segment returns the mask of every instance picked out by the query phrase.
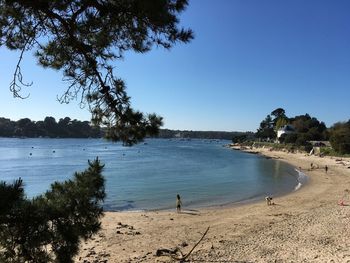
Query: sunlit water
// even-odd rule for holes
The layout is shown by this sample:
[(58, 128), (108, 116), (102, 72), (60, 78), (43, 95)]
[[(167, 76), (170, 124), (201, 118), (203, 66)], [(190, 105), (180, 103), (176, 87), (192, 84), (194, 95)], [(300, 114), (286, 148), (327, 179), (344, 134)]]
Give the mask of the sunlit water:
[(185, 208), (196, 208), (242, 202), (261, 199), (266, 195), (278, 195), (293, 191), (305, 182), (301, 178), (301, 174), (292, 167), (281, 161), (265, 158), (261, 156), (236, 151), (223, 147), (229, 141), (205, 140), (180, 140), (150, 139), (145, 142), (133, 147), (124, 147), (118, 143), (113, 143), (100, 139), (18, 139), (0, 138), (0, 179), (10, 182), (20, 177), (24, 180), (26, 194), (31, 197), (45, 192), (54, 181), (63, 181), (72, 176), (75, 171), (83, 171), (87, 166), (87, 159), (93, 160), (97, 155), (105, 165), (104, 175), (106, 179), (106, 187), (107, 197), (104, 204), (106, 210), (135, 210), (168, 209), (174, 208), (176, 195), (180, 193)]

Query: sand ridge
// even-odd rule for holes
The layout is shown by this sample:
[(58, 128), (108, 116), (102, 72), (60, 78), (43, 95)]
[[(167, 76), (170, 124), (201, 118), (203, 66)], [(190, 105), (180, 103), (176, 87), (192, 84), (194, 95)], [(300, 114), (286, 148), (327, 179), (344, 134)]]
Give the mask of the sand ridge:
[[(265, 201), (237, 206), (237, 205), (196, 210), (186, 210), (186, 200), (184, 200), (184, 212), (179, 214), (174, 211), (130, 212), (106, 212), (102, 222), (102, 230), (90, 240), (82, 244), (80, 253), (76, 258), (76, 262), (174, 262), (170, 257), (164, 256), (156, 257), (156, 251), (161, 248), (172, 249), (179, 247), (185, 255), (201, 237), (208, 226), (210, 226), (209, 232), (188, 258), (188, 262), (350, 262), (350, 196), (345, 194), (345, 206), (338, 205), (338, 201), (344, 196), (344, 190), (350, 189), (350, 159), (310, 156), (300, 153), (291, 153), (272, 151), (260, 148), (252, 150), (271, 158), (277, 158), (287, 162), (306, 173), (309, 177), (309, 183), (297, 191), (284, 196), (272, 199), (275, 205), (267, 206)], [(326, 172), (324, 168), (326, 164), (330, 169)], [(316, 167), (310, 171), (311, 163)]]

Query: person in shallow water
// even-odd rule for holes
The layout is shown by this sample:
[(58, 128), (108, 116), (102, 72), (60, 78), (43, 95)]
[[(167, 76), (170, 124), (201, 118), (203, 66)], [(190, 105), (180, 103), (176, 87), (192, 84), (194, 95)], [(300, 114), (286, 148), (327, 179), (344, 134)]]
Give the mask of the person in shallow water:
[(182, 204), (181, 199), (179, 194), (177, 194), (176, 205), (176, 209), (178, 213), (181, 212), (181, 208)]

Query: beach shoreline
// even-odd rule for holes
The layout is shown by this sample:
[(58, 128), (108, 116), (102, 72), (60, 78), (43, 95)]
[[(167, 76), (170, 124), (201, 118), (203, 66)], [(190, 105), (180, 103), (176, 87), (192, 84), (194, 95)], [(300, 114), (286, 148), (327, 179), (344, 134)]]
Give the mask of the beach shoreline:
[[(348, 253), (350, 229), (350, 206), (339, 206), (338, 202), (344, 195), (344, 190), (350, 188), (350, 159), (310, 156), (300, 153), (291, 153), (275, 151), (266, 148), (252, 148), (244, 151), (261, 154), (267, 157), (282, 160), (306, 173), (309, 177), (308, 183), (299, 189), (290, 193), (273, 199), (275, 205), (267, 206), (265, 200), (244, 204), (235, 204), (211, 207), (195, 210), (186, 210), (186, 205), (182, 214), (171, 211), (123, 212), (106, 212), (102, 220), (102, 230), (90, 240), (82, 244), (80, 253), (75, 262), (174, 262), (169, 256), (156, 256), (156, 250), (161, 249), (172, 249), (179, 247), (185, 255), (199, 239), (209, 226), (210, 230), (188, 258), (189, 262), (347, 262), (350, 258), (350, 251)], [(350, 196), (346, 196), (345, 203), (350, 203)], [(326, 165), (330, 169), (326, 172), (324, 168)], [(312, 162), (314, 169), (310, 169)]]

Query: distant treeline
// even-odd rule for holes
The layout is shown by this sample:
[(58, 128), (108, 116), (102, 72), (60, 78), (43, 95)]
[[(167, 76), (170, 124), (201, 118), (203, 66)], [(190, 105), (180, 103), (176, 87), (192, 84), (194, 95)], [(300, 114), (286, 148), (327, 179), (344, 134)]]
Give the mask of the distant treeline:
[(210, 139), (222, 139), (231, 140), (235, 137), (240, 136), (244, 136), (247, 138), (253, 138), (255, 133), (251, 132), (237, 132), (215, 131), (190, 131), (184, 130), (186, 131), (177, 130), (161, 129), (159, 135), (160, 138), (189, 138)]
[[(17, 121), (13, 121), (6, 118), (0, 117), (0, 137), (22, 137), (35, 138), (39, 137), (56, 138), (99, 138), (104, 136), (104, 128), (93, 126), (87, 121), (81, 121), (67, 117), (59, 119), (58, 121), (53, 117), (47, 117), (42, 121), (33, 121), (28, 118), (24, 118)], [(188, 138), (211, 139), (223, 139), (232, 140), (232, 138), (239, 136), (243, 136), (246, 138), (253, 138), (255, 133), (249, 132), (236, 132), (214, 131), (185, 131), (177, 130), (161, 129), (157, 138)]]
[(33, 121), (28, 118), (24, 118), (17, 121), (12, 121), (9, 119), (0, 117), (0, 137), (25, 137), (34, 138), (39, 137), (58, 138), (98, 138), (102, 136), (101, 128), (90, 125), (90, 122), (86, 121), (72, 120), (69, 117), (61, 118), (57, 123), (54, 117), (47, 117), (42, 121)]

